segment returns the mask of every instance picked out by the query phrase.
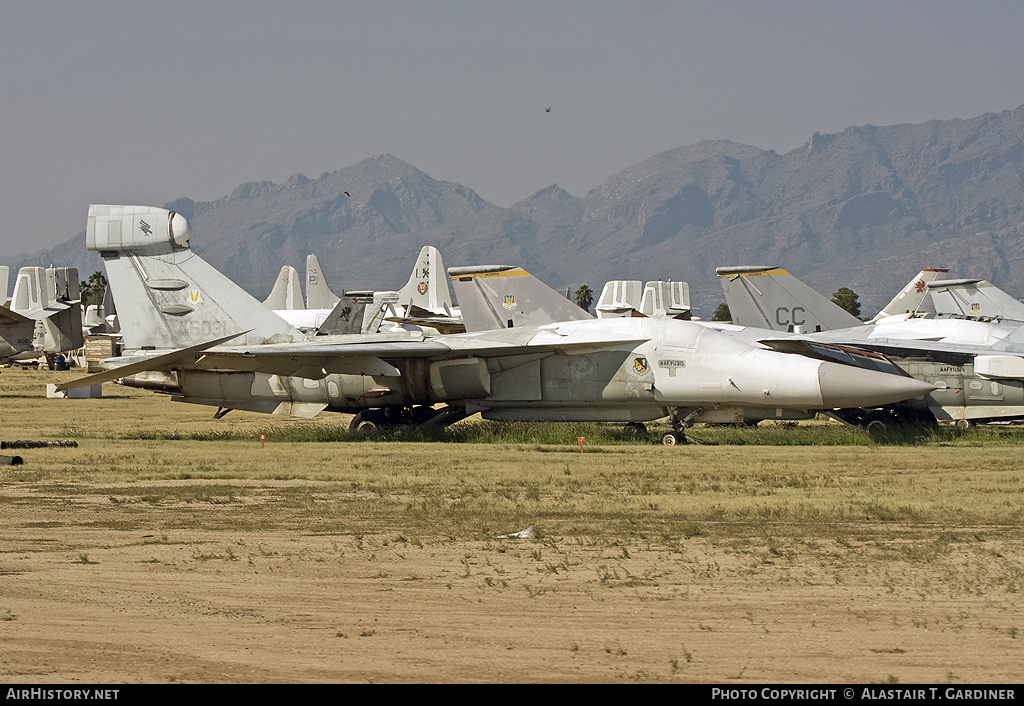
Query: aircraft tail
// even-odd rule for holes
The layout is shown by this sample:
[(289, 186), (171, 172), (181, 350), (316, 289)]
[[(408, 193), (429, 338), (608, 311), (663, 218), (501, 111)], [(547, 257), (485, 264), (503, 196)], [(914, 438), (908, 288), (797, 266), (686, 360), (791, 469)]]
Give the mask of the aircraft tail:
[(936, 313), (980, 317), (1007, 319), (1024, 322), (1024, 304), (986, 280), (972, 279), (955, 279), (953, 280), (932, 280), (927, 286), (932, 298)]
[(688, 283), (681, 281), (649, 281), (645, 286), (640, 311), (644, 316), (672, 317), (688, 315), (691, 309)]
[(471, 332), (547, 324), (564, 321), (590, 319), (591, 315), (520, 267), (507, 266), (452, 267), (447, 271), (453, 282), (467, 332)]
[(435, 313), (443, 313), (451, 315), (452, 302), (442, 259), (438, 249), (432, 246), (423, 246), (420, 251), (411, 275), (406, 285), (400, 289), (398, 303), (408, 310), (413, 306)]
[(263, 303), (272, 310), (293, 310), (305, 308), (301, 291), (299, 275), (294, 267), (286, 265), (281, 268), (270, 295)]
[(241, 331), (249, 331), (237, 339), (240, 345), (301, 340), (302, 334), (225, 276), (192, 252), (189, 246), (191, 227), (181, 214), (159, 208), (115, 205), (90, 205), (86, 233), (87, 249), (101, 253), (116, 305), (125, 346), (129, 349), (169, 349), (186, 348)]
[(864, 323), (783, 269), (771, 267), (742, 266), (717, 268), (718, 273), (734, 323), (738, 325), (782, 331), (814, 332), (859, 326)]
[(341, 297), (331, 312), (321, 325), (317, 328), (316, 335), (334, 335), (357, 334), (363, 333), (363, 324), (367, 306), (373, 302), (372, 297), (362, 296), (347, 296)]
[(33, 267), (23, 267), (19, 271), (15, 284), (11, 310), (25, 317), (36, 321), (33, 348), (37, 351), (47, 353), (60, 353), (81, 348), (84, 344), (80, 295), (80, 285), (77, 268)]
[(868, 323), (873, 323), (891, 316), (918, 312), (923, 311), (929, 298), (929, 283), (948, 273), (948, 269), (932, 268), (926, 268), (919, 273), (881, 310)]
[(596, 307), (597, 317), (602, 319), (606, 318), (633, 317), (639, 315), (641, 307), (642, 291), (642, 283), (638, 280), (614, 280), (606, 282), (603, 288)]
[(318, 259), (315, 254), (309, 254), (306, 261), (306, 308), (311, 310), (320, 309), (331, 309), (337, 305), (340, 299), (328, 286)]

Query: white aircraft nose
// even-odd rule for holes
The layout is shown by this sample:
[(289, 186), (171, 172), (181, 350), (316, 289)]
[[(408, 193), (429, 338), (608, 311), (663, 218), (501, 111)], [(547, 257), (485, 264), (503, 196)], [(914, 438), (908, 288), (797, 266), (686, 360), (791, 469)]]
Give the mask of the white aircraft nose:
[(844, 407), (873, 407), (897, 402), (927, 394), (938, 388), (934, 385), (912, 378), (829, 362), (822, 362), (818, 372), (819, 386), (823, 403), (827, 407), (833, 408)]

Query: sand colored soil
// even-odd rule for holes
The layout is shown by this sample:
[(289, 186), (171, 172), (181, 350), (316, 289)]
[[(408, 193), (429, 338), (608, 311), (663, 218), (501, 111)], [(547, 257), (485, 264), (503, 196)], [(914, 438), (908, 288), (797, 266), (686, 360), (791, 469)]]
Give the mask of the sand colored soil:
[(934, 550), (934, 544), (775, 540), (734, 542), (697, 536), (667, 546), (652, 538), (562, 537), (458, 540), (441, 536), (405, 537), (398, 533), (313, 535), (302, 531), (302, 513), (246, 498), (250, 522), (215, 530), (202, 529), (230, 506), (214, 503), (123, 503), (114, 487), (83, 484), (57, 495), (34, 483), (0, 485), (0, 680), (10, 683), (271, 682), (807, 682), (1016, 682), (1023, 676), (1022, 550), (1019, 543), (961, 532)]

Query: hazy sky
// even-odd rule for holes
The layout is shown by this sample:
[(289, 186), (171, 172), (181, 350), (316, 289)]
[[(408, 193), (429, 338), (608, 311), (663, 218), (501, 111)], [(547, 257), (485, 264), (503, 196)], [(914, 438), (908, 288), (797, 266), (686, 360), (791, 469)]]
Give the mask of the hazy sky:
[(528, 0), (314, 2), (301, 0), (106, 1), (0, 0), (0, 260), (54, 245), (82, 231), (89, 202), (161, 205), (183, 195), (203, 202), (223, 197), (244, 181), (283, 181), (298, 171), (312, 178), (387, 151), (439, 179), (460, 182), (496, 204), (508, 206), (553, 183), (581, 196), (614, 173), (665, 149), (709, 139), (727, 139), (785, 152), (802, 145), (813, 131), (837, 132), (851, 125), (880, 125), (975, 116), (1024, 104), (1024, 4), (1020, 0), (738, 1), (601, 0), (536, 2)]

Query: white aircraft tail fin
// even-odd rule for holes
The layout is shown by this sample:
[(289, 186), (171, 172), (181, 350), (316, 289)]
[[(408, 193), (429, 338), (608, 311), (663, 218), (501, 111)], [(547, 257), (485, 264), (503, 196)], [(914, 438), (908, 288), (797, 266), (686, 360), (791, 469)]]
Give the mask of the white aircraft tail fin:
[(11, 306), (12, 311), (36, 321), (33, 348), (39, 352), (52, 353), (66, 352), (82, 347), (84, 343), (80, 297), (80, 285), (77, 268), (33, 267), (23, 267), (19, 271), (16, 281)]
[(688, 283), (680, 281), (651, 281), (646, 283), (641, 304), (640, 312), (646, 316), (651, 317), (657, 316), (666, 317), (686, 315), (691, 309)]
[(411, 275), (406, 285), (399, 290), (399, 305), (409, 308), (410, 304), (433, 313), (451, 313), (452, 302), (442, 259), (438, 249), (432, 246), (423, 246), (420, 251)]
[(293, 310), (305, 308), (302, 295), (298, 273), (294, 267), (286, 265), (281, 268), (270, 295), (263, 303), (272, 310)]
[(859, 326), (864, 323), (783, 269), (770, 267), (743, 266), (718, 268), (717, 272), (721, 282), (734, 324), (744, 326), (782, 331), (801, 331), (806, 333)]
[(603, 288), (596, 307), (597, 317), (601, 319), (608, 318), (631, 317), (636, 316), (640, 312), (643, 293), (641, 280), (614, 280), (606, 283)]
[(541, 325), (564, 321), (590, 319), (594, 317), (521, 268), (508, 266), (451, 267), (448, 272), (453, 282), (467, 332), (471, 332), (536, 325)]
[(882, 309), (868, 322), (873, 323), (891, 316), (926, 311), (929, 307), (929, 283), (948, 273), (948, 269), (934, 268), (926, 268), (919, 273)]
[(1024, 321), (1024, 304), (986, 280), (970, 279), (936, 280), (927, 283), (937, 313)]
[(332, 309), (337, 305), (340, 299), (330, 288), (325, 279), (322, 268), (315, 254), (308, 254), (306, 262), (306, 308), (311, 310), (320, 309)]
[(212, 339), (241, 331), (250, 331), (238, 339), (240, 345), (268, 342), (283, 342), (303, 339), (302, 334), (225, 276), (192, 252), (189, 246), (191, 228), (184, 216), (161, 208), (113, 205), (90, 205), (86, 233), (86, 248), (100, 253), (106, 267), (108, 283), (111, 287), (126, 349), (174, 349), (191, 347)]

